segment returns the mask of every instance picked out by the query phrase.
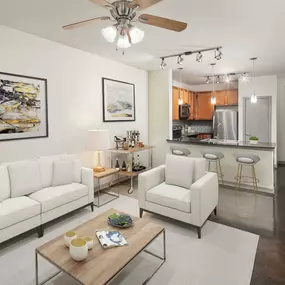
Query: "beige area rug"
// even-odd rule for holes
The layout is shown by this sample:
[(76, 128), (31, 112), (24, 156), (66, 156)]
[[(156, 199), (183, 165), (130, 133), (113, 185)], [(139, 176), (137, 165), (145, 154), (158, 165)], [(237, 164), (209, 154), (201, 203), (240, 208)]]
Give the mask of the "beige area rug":
[[(148, 284), (155, 285), (249, 285), (251, 278), (259, 236), (253, 234), (208, 221), (203, 228), (201, 240), (197, 239), (196, 231), (182, 223), (155, 215), (150, 215), (153, 221), (162, 225), (166, 228), (166, 238), (167, 260), (157, 273), (153, 277)], [(18, 238), (0, 250), (0, 285), (35, 285), (35, 248), (55, 237), (75, 227), (112, 207), (129, 213), (138, 216), (138, 200), (121, 195), (120, 198), (100, 208), (96, 208), (93, 213), (86, 209), (79, 211), (72, 215), (54, 223), (46, 229), (44, 238), (38, 239), (35, 234)], [(152, 272), (159, 261), (152, 256), (143, 253), (139, 256), (113, 281), (112, 285), (116, 284), (133, 285), (142, 284)], [(65, 274), (61, 274), (45, 284), (50, 285), (74, 285), (78, 284)], [(39, 262), (41, 280), (51, 275), (56, 269), (40, 257)], [(158, 254), (161, 253), (161, 240), (157, 240), (149, 247)]]

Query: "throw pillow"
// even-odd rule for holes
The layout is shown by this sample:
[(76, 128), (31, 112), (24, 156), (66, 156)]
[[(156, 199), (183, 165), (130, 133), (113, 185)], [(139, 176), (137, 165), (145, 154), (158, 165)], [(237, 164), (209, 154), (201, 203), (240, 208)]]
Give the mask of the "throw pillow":
[(165, 180), (166, 184), (169, 184), (179, 186), (185, 188), (190, 189), (191, 186), (193, 181), (194, 163), (194, 160), (188, 157), (179, 156), (168, 154), (167, 153), (166, 159)]
[(74, 166), (73, 177), (73, 181), (77, 183), (81, 183), (81, 170), (82, 166), (81, 161), (80, 159), (75, 159), (73, 160)]
[(53, 156), (55, 157), (42, 157), (38, 159), (39, 164), (42, 184), (44, 188), (53, 186), (52, 185), (53, 179), (53, 167), (54, 161), (59, 159), (60, 158)]
[(42, 186), (39, 166), (38, 161), (30, 161), (18, 162), (12, 163), (8, 165), (8, 170), (10, 179), (11, 195), (12, 198), (17, 197), (28, 195), (32, 193), (42, 189)]
[(53, 187), (58, 186), (70, 184), (74, 183), (73, 182), (73, 178), (74, 164), (72, 160), (68, 159), (64, 160), (58, 160), (54, 161), (53, 174), (53, 181), (52, 185)]

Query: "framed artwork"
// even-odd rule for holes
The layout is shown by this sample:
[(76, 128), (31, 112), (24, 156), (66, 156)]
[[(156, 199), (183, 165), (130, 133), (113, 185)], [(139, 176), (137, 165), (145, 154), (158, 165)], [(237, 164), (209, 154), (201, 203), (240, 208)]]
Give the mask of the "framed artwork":
[(118, 122), (135, 121), (135, 85), (130, 83), (114, 80), (106, 78), (102, 78), (103, 104), (103, 122)]
[(0, 73), (0, 141), (39, 138), (48, 137), (48, 115), (47, 92), (47, 80), (45, 79), (14, 74), (4, 73)]

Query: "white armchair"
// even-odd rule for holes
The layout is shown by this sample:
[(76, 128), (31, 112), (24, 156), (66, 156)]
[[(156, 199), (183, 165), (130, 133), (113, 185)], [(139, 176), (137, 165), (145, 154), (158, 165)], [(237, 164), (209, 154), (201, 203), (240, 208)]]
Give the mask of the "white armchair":
[(192, 225), (197, 228), (198, 238), (201, 238), (201, 230), (204, 224), (213, 211), (216, 215), (216, 211), (218, 202), (218, 182), (217, 173), (205, 172), (206, 166), (205, 159), (201, 158), (181, 157), (175, 157), (172, 155), (168, 155), (166, 164), (174, 163), (177, 175), (178, 176), (184, 171), (183, 175), (185, 176), (185, 168), (181, 163), (182, 160), (189, 159), (194, 166), (191, 168), (193, 172), (188, 175), (192, 177), (192, 184), (187, 188), (166, 183), (166, 166), (162, 165), (139, 175), (138, 182), (138, 195), (140, 211), (140, 217), (142, 217), (143, 211), (160, 214)]

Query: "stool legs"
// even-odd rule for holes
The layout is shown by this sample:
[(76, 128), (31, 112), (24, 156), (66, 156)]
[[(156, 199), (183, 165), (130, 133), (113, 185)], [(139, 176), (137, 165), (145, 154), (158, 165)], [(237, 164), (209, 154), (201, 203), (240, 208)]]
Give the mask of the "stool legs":
[[(216, 172), (219, 180), (220, 178), (222, 182), (222, 184), (224, 184), (223, 175), (223, 174), (221, 166), (220, 159), (217, 160), (209, 161), (208, 162), (208, 170), (210, 173), (211, 169), (211, 162), (215, 162), (216, 166)], [(214, 170), (213, 172), (215, 172)]]
[[(243, 166), (242, 164), (238, 164), (238, 173), (236, 179), (236, 190), (239, 190), (240, 188), (240, 186), (242, 178), (242, 174)], [(257, 179), (254, 165), (249, 166), (251, 167), (252, 177), (253, 189), (254, 191), (258, 191)]]
[(223, 185), (224, 183), (223, 174), (221, 166), (220, 160), (219, 158), (218, 163), (220, 172), (222, 183)]
[(258, 191), (257, 181), (255, 169), (254, 165), (251, 166), (252, 170), (252, 174), (253, 184), (253, 189), (256, 191)]
[(242, 175), (242, 169), (243, 165), (239, 164), (238, 165), (238, 173), (236, 179), (236, 190), (239, 190), (240, 188), (241, 179)]

